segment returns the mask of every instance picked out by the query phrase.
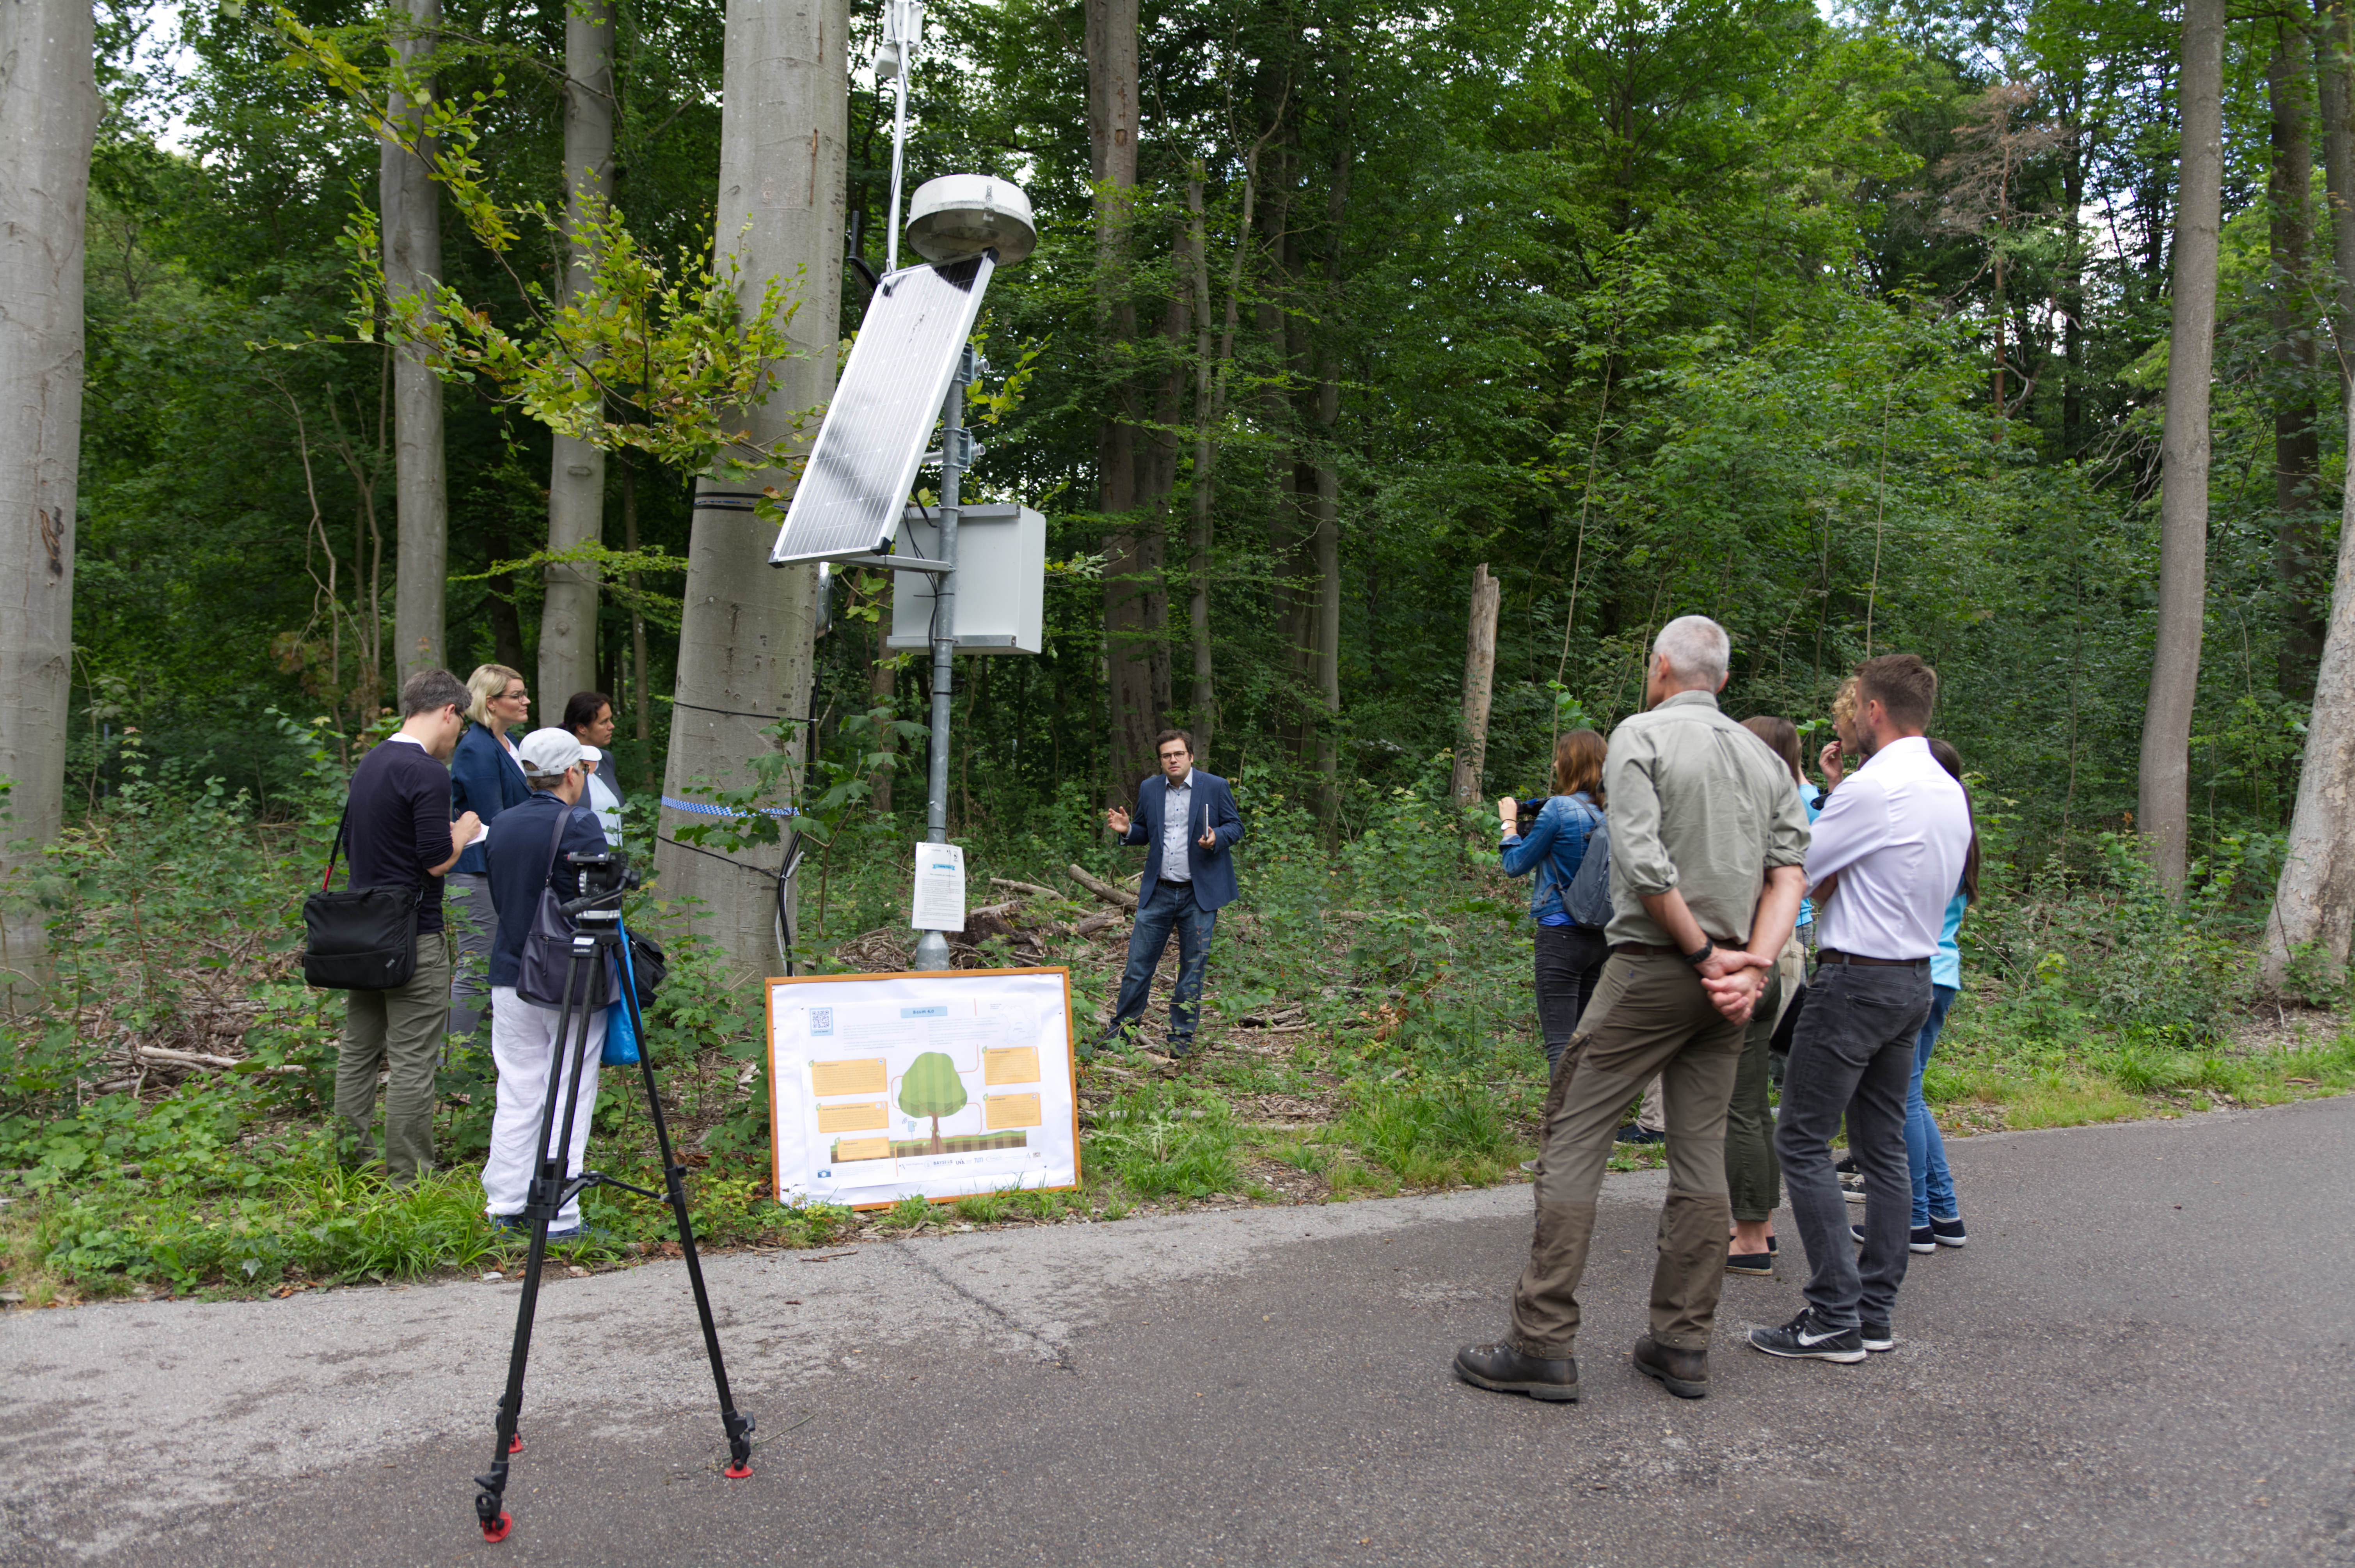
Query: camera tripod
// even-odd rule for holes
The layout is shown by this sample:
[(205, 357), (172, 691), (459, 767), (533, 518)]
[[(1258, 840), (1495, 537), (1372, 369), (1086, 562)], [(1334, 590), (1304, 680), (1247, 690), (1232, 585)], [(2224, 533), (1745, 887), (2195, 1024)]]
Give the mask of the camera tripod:
[[(749, 1478), (753, 1417), (739, 1414), (733, 1404), (697, 1248), (684, 1188), (685, 1168), (674, 1156), (655, 1082), (618, 907), (621, 888), (571, 901), (562, 907), (581, 922), (571, 944), (542, 1115), (537, 1162), (523, 1216), (530, 1225), (530, 1239), (504, 1394), (497, 1407), (494, 1457), (488, 1472), (476, 1477), (475, 1511), (485, 1542), (505, 1540), (513, 1522), (502, 1505), (512, 1457), (523, 1446), (517, 1425), (550, 1224), (564, 1204), (590, 1187), (610, 1185), (671, 1206), (715, 1383), (730, 1461), (722, 1473), (730, 1478)], [(561, 1070), (569, 1050), (574, 1083), (598, 1065), (586, 1062), (593, 982), (601, 967), (611, 964), (621, 975), (621, 995), (639, 1043), (639, 1066), (666, 1183), (662, 1194), (587, 1169), (578, 1177), (567, 1177), (578, 1094), (565, 1094), (561, 1132), (557, 1138), (556, 1099), (567, 1081)]]

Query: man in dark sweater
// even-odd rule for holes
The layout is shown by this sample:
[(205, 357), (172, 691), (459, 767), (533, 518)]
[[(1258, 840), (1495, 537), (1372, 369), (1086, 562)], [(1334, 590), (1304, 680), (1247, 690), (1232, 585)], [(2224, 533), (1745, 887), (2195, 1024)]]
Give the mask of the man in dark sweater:
[(391, 1181), (404, 1184), (432, 1170), (433, 1080), (447, 1017), (451, 961), (444, 927), (441, 880), (480, 829), (473, 812), (450, 820), (450, 778), (446, 764), (464, 729), (468, 689), (446, 670), (432, 669), (411, 676), (401, 690), (402, 727), (362, 758), (350, 785), (345, 835), (350, 887), (417, 885), (416, 959), (409, 982), (391, 990), (350, 991), (339, 1050), (334, 1117), (339, 1147), (348, 1161), (373, 1156), (377, 1074), (386, 1068), (385, 1157)]

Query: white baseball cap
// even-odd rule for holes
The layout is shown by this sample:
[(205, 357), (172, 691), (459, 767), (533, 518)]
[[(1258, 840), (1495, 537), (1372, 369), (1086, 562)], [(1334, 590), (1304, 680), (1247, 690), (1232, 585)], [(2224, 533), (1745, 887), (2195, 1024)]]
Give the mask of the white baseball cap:
[(580, 747), (580, 760), (584, 763), (592, 765), (602, 761), (602, 754), (599, 747), (584, 743)]
[(557, 726), (534, 730), (520, 743), (517, 755), (527, 778), (549, 779), (560, 778), (581, 760), (584, 749), (581, 742), (568, 730)]

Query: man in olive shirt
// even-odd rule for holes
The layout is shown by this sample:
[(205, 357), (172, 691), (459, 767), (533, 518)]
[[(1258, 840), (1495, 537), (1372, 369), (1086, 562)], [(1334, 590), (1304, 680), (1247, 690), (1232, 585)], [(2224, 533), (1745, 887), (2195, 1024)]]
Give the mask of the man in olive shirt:
[(1626, 718), (1610, 736), (1604, 778), (1612, 821), (1610, 950), (1597, 993), (1554, 1075), (1545, 1110), (1531, 1258), (1513, 1293), (1509, 1339), (1457, 1351), (1457, 1375), (1481, 1387), (1563, 1402), (1580, 1396), (1573, 1347), (1581, 1315), (1575, 1294), (1591, 1241), (1598, 1192), (1621, 1112), (1655, 1073), (1664, 1079), (1670, 1177), (1651, 1296), (1651, 1333), (1635, 1346), (1635, 1366), (1684, 1398), (1707, 1393), (1706, 1351), (1721, 1289), (1731, 1214), (1721, 1152), (1727, 1112), (1749, 1013), (1792, 927), (1801, 893), (1809, 828), (1785, 765), (1757, 738), (1719, 712), (1714, 694), (1727, 680), (1731, 644), (1717, 623), (1697, 615), (1671, 621), (1657, 638), (1646, 694), (1650, 711)]

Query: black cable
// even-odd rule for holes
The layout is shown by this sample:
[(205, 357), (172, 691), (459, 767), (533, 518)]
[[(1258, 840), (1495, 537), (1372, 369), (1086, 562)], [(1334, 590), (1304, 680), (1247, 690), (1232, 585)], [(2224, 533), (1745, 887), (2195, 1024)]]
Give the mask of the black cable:
[(755, 874), (782, 882), (783, 874), (781, 871), (773, 871), (738, 861), (724, 853), (712, 851), (672, 838), (666, 838), (658, 836), (658, 842), (710, 857)]
[(808, 717), (754, 713), (739, 710), (727, 710), (689, 703), (674, 697), (670, 700), (673, 706), (730, 716), (767, 719), (773, 722), (783, 722), (812, 723), (812, 719)]

